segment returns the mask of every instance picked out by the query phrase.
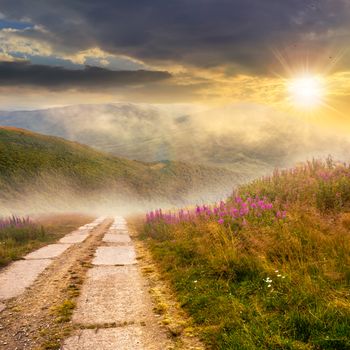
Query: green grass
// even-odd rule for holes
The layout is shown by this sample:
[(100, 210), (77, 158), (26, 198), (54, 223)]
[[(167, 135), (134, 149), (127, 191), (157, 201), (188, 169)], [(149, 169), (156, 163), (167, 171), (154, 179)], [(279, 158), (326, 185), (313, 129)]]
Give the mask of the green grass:
[[(350, 349), (350, 185), (350, 167), (327, 160), (327, 162), (312, 162), (288, 171), (276, 172), (272, 177), (261, 179), (239, 188), (235, 195), (245, 199), (252, 196), (264, 196), (272, 202), (276, 211), (287, 210), (287, 218), (271, 220), (271, 216), (248, 217), (245, 225), (218, 224), (217, 219), (206, 218), (170, 223), (161, 220), (142, 225), (142, 235), (162, 269), (164, 276), (170, 280), (181, 303), (199, 327), (202, 338), (210, 349), (336, 349), (343, 350)], [(227, 201), (234, 203), (234, 196)]]
[(76, 304), (74, 301), (67, 299), (60, 305), (54, 309), (54, 313), (57, 317), (56, 318), (56, 322), (61, 323), (68, 322), (70, 321), (73, 314), (73, 312), (76, 306)]
[(17, 260), (27, 253), (31, 251), (45, 243), (48, 243), (54, 239), (54, 236), (50, 235), (47, 235), (43, 227), (33, 225), (29, 225), (26, 227), (17, 228), (15, 227), (9, 227), (4, 229), (0, 229), (0, 267), (7, 265), (10, 261)]
[(147, 200), (158, 199), (166, 199), (174, 202), (180, 200), (185, 201), (188, 194), (198, 190), (205, 189), (208, 182), (222, 188), (229, 188), (237, 178), (235, 174), (226, 170), (197, 165), (166, 161), (157, 163), (146, 163), (119, 158), (93, 149), (74, 142), (70, 142), (60, 138), (47, 136), (19, 129), (0, 127), (0, 191), (2, 195), (0, 199), (5, 207), (8, 202), (16, 199), (20, 202), (22, 198), (27, 198), (37, 193), (53, 194), (53, 200), (63, 192), (66, 198), (68, 192), (80, 197), (83, 192), (85, 197), (96, 194), (100, 196), (107, 193), (109, 197), (116, 198), (126, 194), (130, 198)]
[(6, 266), (11, 262), (20, 259), (25, 255), (32, 251), (50, 243), (55, 242), (64, 235), (80, 226), (93, 220), (93, 218), (89, 216), (84, 216), (72, 214), (62, 214), (60, 215), (42, 217), (31, 223), (20, 227), (11, 226), (0, 229), (0, 268)]

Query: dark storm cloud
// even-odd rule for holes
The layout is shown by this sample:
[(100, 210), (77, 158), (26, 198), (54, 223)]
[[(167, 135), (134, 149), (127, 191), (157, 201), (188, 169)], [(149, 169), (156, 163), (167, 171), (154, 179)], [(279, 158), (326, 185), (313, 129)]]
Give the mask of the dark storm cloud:
[(0, 62), (0, 86), (32, 86), (43, 87), (53, 89), (79, 88), (86, 89), (98, 89), (119, 86), (124, 86), (154, 82), (163, 80), (171, 77), (170, 73), (159, 71), (147, 71), (143, 70), (133, 71), (114, 71), (97, 67), (85, 67), (85, 69), (69, 69), (55, 66), (37, 65), (30, 64), (29, 62)]
[(189, 64), (205, 67), (229, 64), (242, 70), (253, 71), (264, 70), (271, 60), (272, 54), (270, 48), (288, 48), (292, 51), (302, 51), (323, 48), (327, 45), (345, 45), (349, 37), (350, 5), (348, 0), (140, 0), (136, 1), (124, 0), (41, 0), (0, 0), (0, 11), (11, 19), (29, 18), (33, 23), (44, 27), (48, 31), (42, 32), (28, 31), (24, 34), (48, 40), (62, 50), (71, 51), (98, 46), (107, 51), (112, 53), (129, 55), (150, 62), (161, 60)]

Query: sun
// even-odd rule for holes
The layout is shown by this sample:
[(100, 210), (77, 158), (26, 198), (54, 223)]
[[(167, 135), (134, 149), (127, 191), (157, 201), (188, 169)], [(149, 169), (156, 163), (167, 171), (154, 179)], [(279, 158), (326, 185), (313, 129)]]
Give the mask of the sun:
[(325, 92), (325, 88), (324, 81), (320, 76), (307, 75), (303, 75), (289, 80), (287, 82), (287, 90), (289, 95), (289, 99), (292, 104), (296, 107), (306, 109), (314, 109), (322, 105), (324, 101)]

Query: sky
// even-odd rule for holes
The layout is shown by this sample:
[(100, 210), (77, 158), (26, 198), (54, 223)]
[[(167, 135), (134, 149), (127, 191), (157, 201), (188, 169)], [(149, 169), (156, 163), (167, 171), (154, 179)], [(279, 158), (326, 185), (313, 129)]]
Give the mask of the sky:
[(184, 104), (221, 105), (239, 103), (268, 106), (272, 108), (318, 119), (322, 123), (349, 127), (350, 89), (350, 0), (134, 0), (0, 0), (0, 109), (27, 109), (85, 103), (133, 102), (156, 104)]

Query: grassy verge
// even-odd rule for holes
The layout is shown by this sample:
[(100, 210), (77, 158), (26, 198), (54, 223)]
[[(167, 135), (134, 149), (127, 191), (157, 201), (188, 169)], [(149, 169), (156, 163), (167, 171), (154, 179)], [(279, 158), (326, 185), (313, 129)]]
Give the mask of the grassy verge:
[(175, 214), (151, 213), (141, 229), (142, 235), (164, 274), (171, 282), (180, 302), (200, 328), (203, 340), (211, 349), (350, 349), (350, 195), (350, 167), (327, 160), (327, 162), (313, 162), (288, 171), (276, 172), (272, 177), (259, 180), (240, 188), (227, 202), (214, 206), (199, 207), (192, 211), (181, 211)]
[(138, 259), (138, 264), (141, 271), (147, 281), (151, 298), (154, 306), (153, 310), (157, 315), (158, 322), (163, 325), (167, 331), (172, 341), (172, 350), (204, 350), (205, 348), (198, 338), (198, 333), (195, 325), (192, 320), (182, 308), (175, 295), (168, 280), (164, 279), (159, 267), (152, 255), (150, 251), (144, 243), (144, 241), (138, 239), (138, 230), (140, 221), (138, 216), (128, 217), (128, 223), (129, 231), (133, 239)]
[(0, 267), (4, 267), (12, 261), (19, 259), (28, 253), (43, 246), (56, 241), (67, 233), (84, 224), (93, 220), (93, 217), (73, 214), (67, 215), (55, 215), (38, 217), (34, 220), (22, 220), (22, 222), (18, 224), (9, 222), (7, 224), (0, 228)]

